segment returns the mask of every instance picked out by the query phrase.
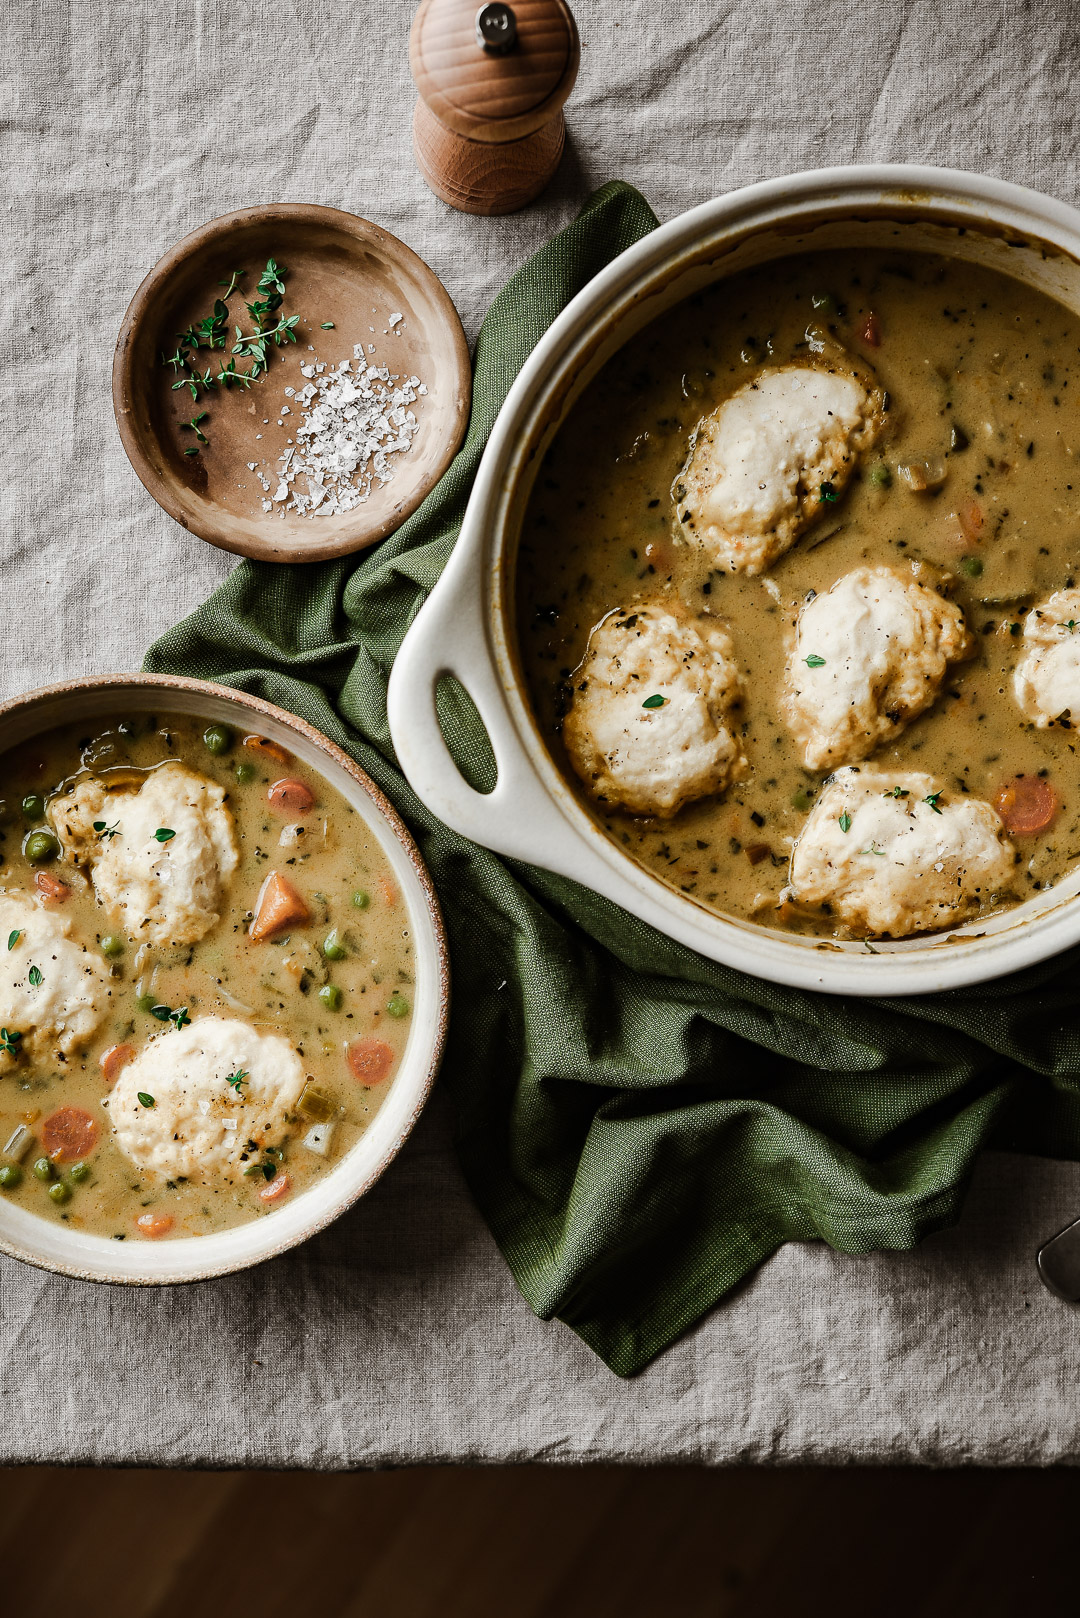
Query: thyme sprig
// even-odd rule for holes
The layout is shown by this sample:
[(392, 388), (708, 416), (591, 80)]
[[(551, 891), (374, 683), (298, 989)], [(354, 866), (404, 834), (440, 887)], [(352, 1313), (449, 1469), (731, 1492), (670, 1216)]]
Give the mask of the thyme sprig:
[[(177, 375), (171, 390), (188, 389), (196, 405), (201, 396), (235, 386), (245, 390), (268, 372), (272, 347), (297, 342), (296, 328), (301, 316), (277, 317), (284, 298), (287, 267), (270, 258), (259, 278), (254, 300), (245, 304), (253, 328), (246, 332), (240, 324), (232, 324), (235, 336), (228, 362), (205, 365), (197, 357), (202, 350), (223, 351), (229, 345), (230, 297), (239, 288), (247, 272), (243, 270), (233, 271), (228, 282), (219, 282), (225, 292), (215, 299), (211, 312), (176, 334), (176, 348), (172, 354), (161, 353), (161, 362)], [(200, 428), (208, 413), (204, 410), (182, 425), (196, 434), (197, 445), (184, 450), (186, 456), (199, 454), (199, 446), (210, 442)], [(236, 359), (247, 359), (252, 362), (246, 371), (238, 368)]]

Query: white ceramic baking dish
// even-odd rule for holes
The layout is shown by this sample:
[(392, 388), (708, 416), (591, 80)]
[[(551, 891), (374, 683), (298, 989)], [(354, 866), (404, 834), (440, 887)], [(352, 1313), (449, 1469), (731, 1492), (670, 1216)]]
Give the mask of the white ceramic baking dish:
[(320, 774), (353, 806), (380, 846), (402, 897), (413, 946), (416, 976), (410, 1032), (401, 1063), (381, 1108), (354, 1146), (308, 1188), (259, 1218), (216, 1233), (156, 1241), (132, 1239), (121, 1243), (33, 1213), (0, 1195), (0, 1252), (82, 1279), (147, 1284), (200, 1280), (237, 1270), (284, 1252), (326, 1226), (372, 1186), (397, 1153), (416, 1120), (433, 1083), (445, 1041), (449, 992), (447, 956), (438, 902), (420, 854), (403, 823), (371, 779), (333, 743), (299, 718), (248, 694), (193, 679), (139, 674), (93, 677), (37, 691), (0, 704), (0, 754), (56, 726), (85, 720), (89, 725), (121, 713), (187, 714), (259, 734), (281, 745)]
[[(817, 171), (762, 183), (711, 201), (666, 224), (616, 259), (577, 295), (537, 345), (509, 393), (483, 458), (460, 537), (445, 573), (405, 639), (390, 679), (389, 721), (399, 760), (417, 794), (450, 827), (506, 856), (571, 877), (708, 957), (776, 982), (835, 993), (901, 996), (972, 984), (1042, 960), (1080, 940), (1080, 868), (1057, 887), (993, 919), (930, 937), (894, 943), (833, 943), (719, 916), (670, 888), (620, 850), (581, 807), (551, 758), (530, 711), (514, 643), (514, 564), (522, 515), (541, 457), (579, 393), (614, 351), (661, 312), (708, 284), (778, 257), (819, 248), (892, 245), (953, 255), (1004, 271), (1080, 311), (1080, 211), (996, 179), (929, 167), (885, 165)], [(487, 796), (470, 789), (455, 767), (437, 723), (434, 690), (443, 675), (455, 676), (475, 700), (499, 766), (497, 786)]]

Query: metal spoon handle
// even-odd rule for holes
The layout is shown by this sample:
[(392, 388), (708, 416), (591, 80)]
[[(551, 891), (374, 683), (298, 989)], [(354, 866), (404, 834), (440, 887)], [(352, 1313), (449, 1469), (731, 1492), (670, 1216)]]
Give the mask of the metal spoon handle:
[(1080, 1302), (1080, 1217), (1041, 1245), (1037, 1255), (1037, 1267), (1040, 1278), (1050, 1291), (1068, 1302)]

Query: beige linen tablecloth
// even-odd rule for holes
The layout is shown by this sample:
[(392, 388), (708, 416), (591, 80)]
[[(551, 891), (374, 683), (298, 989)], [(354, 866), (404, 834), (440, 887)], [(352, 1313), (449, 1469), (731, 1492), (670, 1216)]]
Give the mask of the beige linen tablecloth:
[[(410, 159), (409, 0), (98, 3), (18, 0), (5, 19), (0, 127), (6, 198), (2, 341), (3, 440), (0, 689), (4, 695), (75, 673), (137, 668), (146, 645), (222, 580), (231, 561), (177, 529), (136, 482), (113, 427), (109, 391), (112, 342), (131, 292), (166, 246), (211, 216), (258, 201), (309, 200), (344, 207), (383, 223), (421, 253), (444, 279), (472, 337), (492, 293), (601, 180), (622, 176), (640, 187), (662, 219), (736, 185), (803, 168), (865, 160), (919, 160), (995, 173), (1076, 203), (1078, 10), (1070, 1), (700, 0), (628, 7), (578, 0), (583, 72), (569, 110), (570, 148), (557, 183), (541, 205), (507, 221), (457, 216), (425, 191)], [(286, 1258), (235, 1278), (171, 1291), (129, 1291), (70, 1282), (0, 1259), (0, 1460), (339, 1467), (438, 1459), (1032, 1462), (1080, 1459), (1080, 1317), (1040, 1289), (1031, 1261), (1037, 1241), (1080, 1210), (1080, 1167), (997, 1155), (983, 1161), (961, 1226), (911, 1253), (845, 1259), (820, 1246), (787, 1247), (696, 1331), (633, 1383), (619, 1383), (565, 1327), (538, 1323), (519, 1298), (453, 1167), (446, 1104), (438, 1093), (405, 1153), (377, 1189), (334, 1228)]]

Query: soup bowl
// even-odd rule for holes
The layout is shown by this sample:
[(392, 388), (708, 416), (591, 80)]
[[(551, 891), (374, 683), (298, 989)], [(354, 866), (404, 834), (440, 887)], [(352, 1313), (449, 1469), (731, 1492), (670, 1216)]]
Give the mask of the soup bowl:
[[(942, 254), (1002, 272), (1080, 312), (1080, 213), (1046, 196), (990, 178), (930, 167), (885, 165), (817, 171), (755, 185), (704, 204), (661, 227), (617, 258), (576, 296), (538, 343), (511, 390), (491, 434), (452, 559), (403, 643), (389, 683), (389, 720), (398, 758), (418, 796), (452, 828), (495, 851), (575, 879), (706, 957), (782, 984), (834, 993), (877, 995), (919, 994), (981, 982), (1047, 958), (1080, 940), (1080, 867), (1052, 889), (1000, 914), (937, 934), (873, 945), (800, 935), (718, 914), (665, 884), (618, 847), (583, 807), (546, 745), (533, 714), (515, 642), (515, 558), (525, 506), (546, 450), (584, 388), (621, 345), (674, 304), (737, 273), (803, 252), (884, 247)], [(487, 730), (497, 765), (497, 784), (488, 795), (474, 791), (459, 774), (438, 726), (434, 691), (443, 677), (454, 676), (472, 697)]]
[(0, 754), (62, 725), (141, 713), (186, 715), (250, 731), (282, 746), (331, 785), (360, 816), (386, 860), (404, 904), (414, 952), (416, 978), (410, 1032), (401, 1062), (380, 1108), (358, 1141), (324, 1174), (266, 1216), (221, 1231), (160, 1241), (117, 1241), (38, 1216), (0, 1196), (0, 1251), (25, 1261), (83, 1279), (135, 1284), (171, 1283), (206, 1279), (244, 1268), (284, 1252), (324, 1228), (371, 1188), (403, 1145), (431, 1089), (444, 1046), (449, 1002), (449, 972), (443, 927), (435, 892), (416, 846), (396, 812), (372, 780), (337, 746), (302, 720), (254, 696), (197, 680), (157, 675), (120, 675), (82, 679), (33, 692), (0, 704)]

